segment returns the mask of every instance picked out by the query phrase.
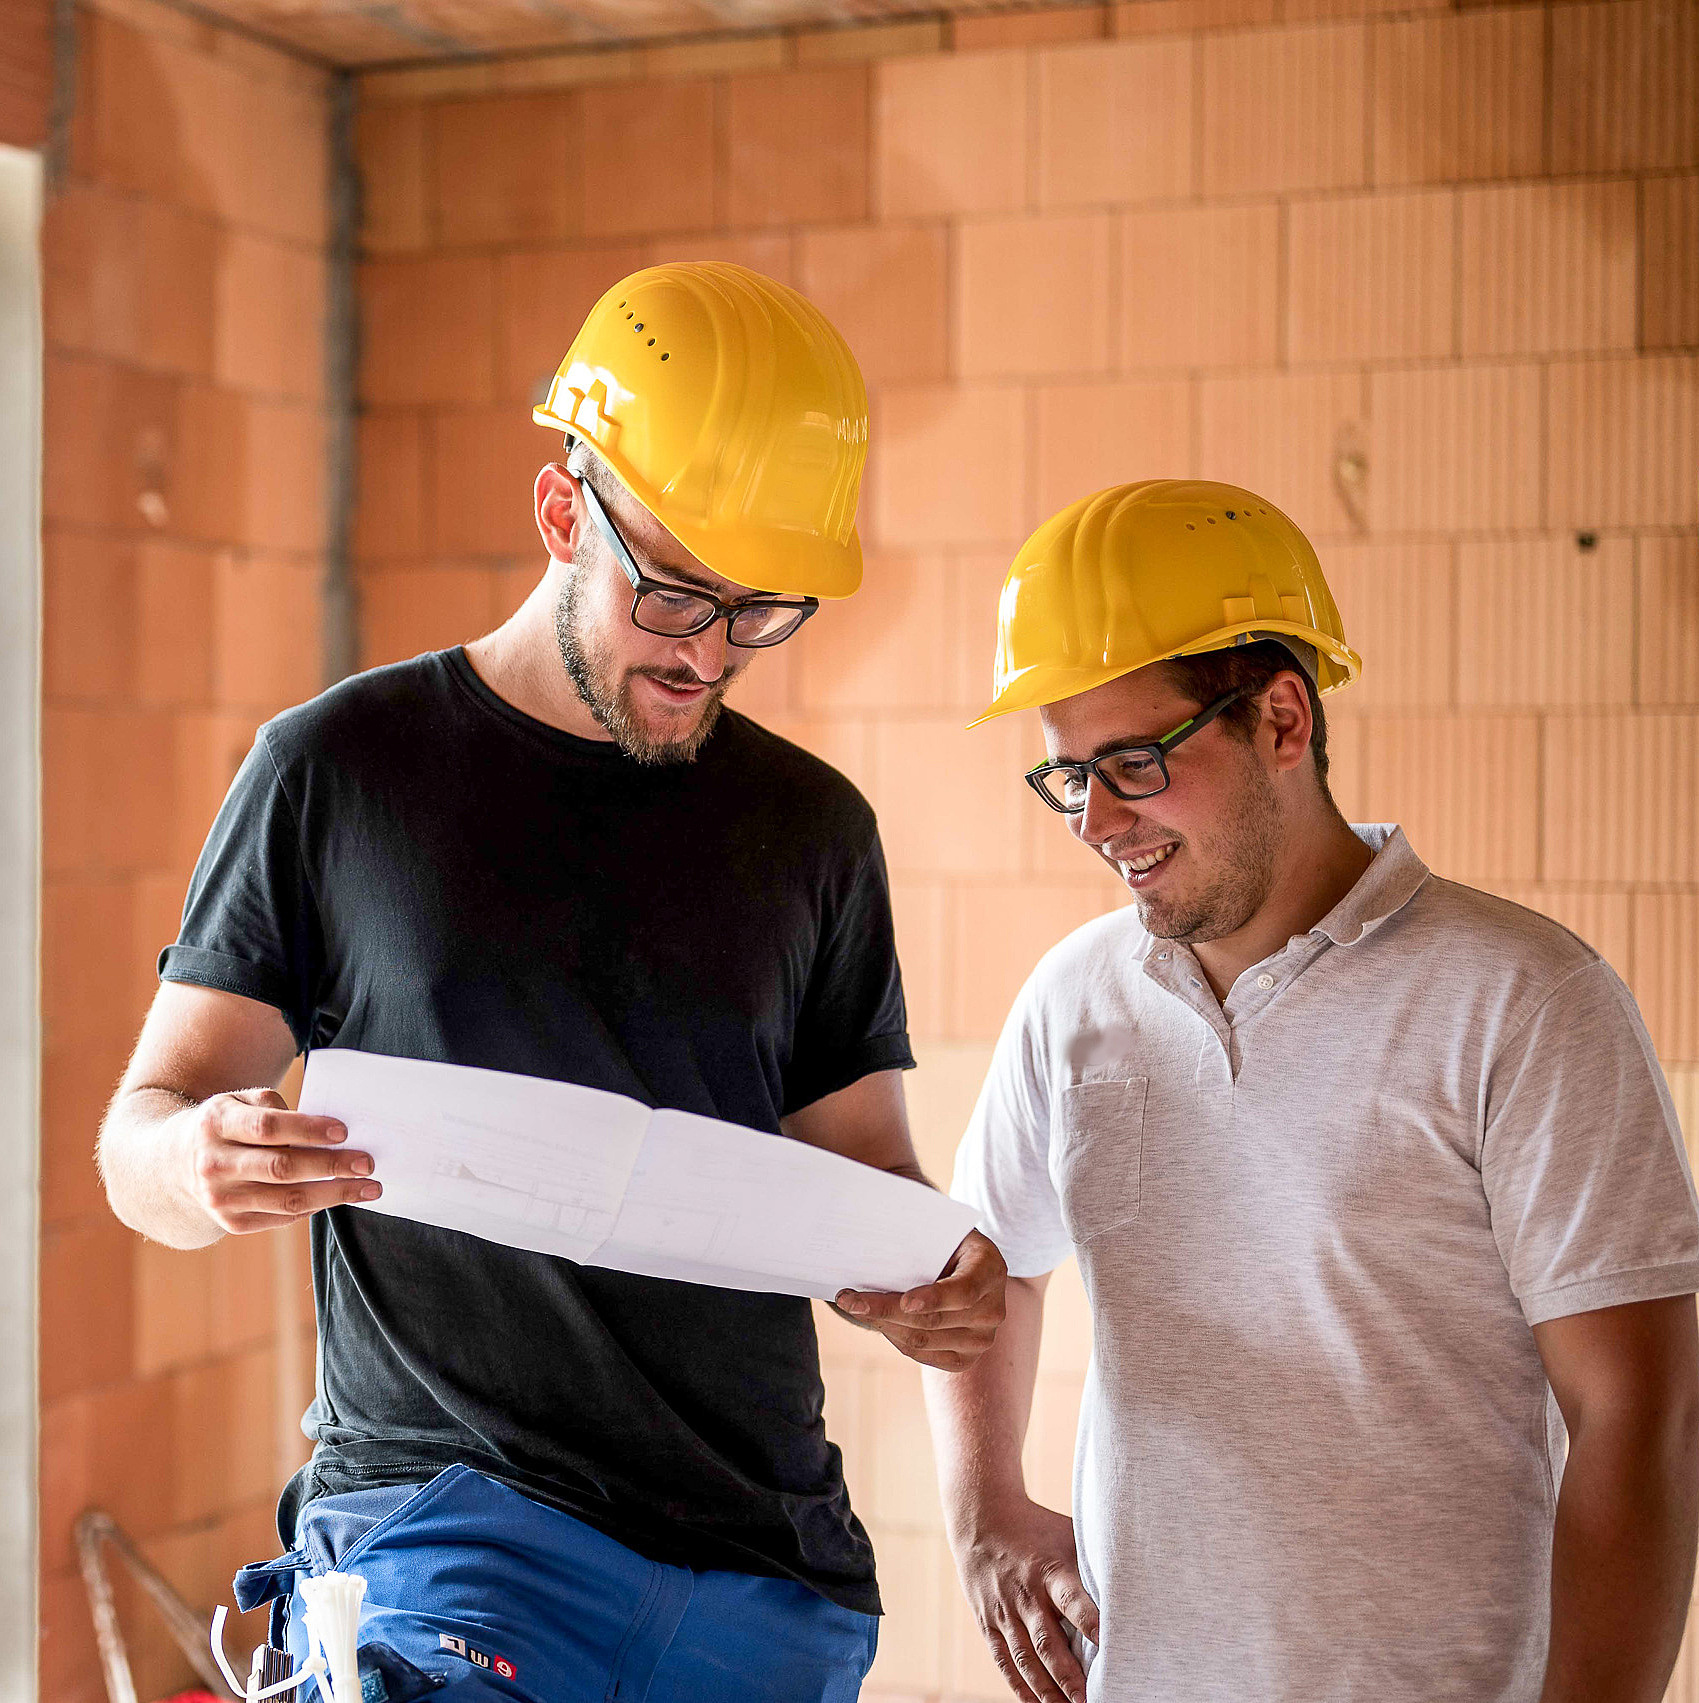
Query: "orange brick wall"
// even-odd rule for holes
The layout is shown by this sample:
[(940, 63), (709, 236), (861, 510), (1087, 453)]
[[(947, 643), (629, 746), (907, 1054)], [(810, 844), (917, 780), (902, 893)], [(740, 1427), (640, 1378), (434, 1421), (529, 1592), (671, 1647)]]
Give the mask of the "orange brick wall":
[(12, 0), (7, 9), (6, 28), (0, 35), (0, 142), (19, 147), (36, 147), (47, 141), (52, 86), (53, 0)]
[[(74, 1515), (91, 1503), (110, 1508), (198, 1607), (226, 1597), (235, 1565), (276, 1548), (270, 1515), (305, 1392), (298, 1322), (311, 1306), (295, 1244), (247, 1237), (195, 1255), (162, 1250), (125, 1231), (105, 1209), (91, 1157), (96, 1126), (153, 991), (153, 955), (173, 937), (189, 867), (257, 721), (318, 688), (324, 420), (321, 395), (326, 96), (321, 75), (275, 53), (136, 1), (78, 15), (77, 97), (69, 172), (48, 204), (45, 229), (44, 1035), (41, 1377), (42, 1697), (58, 1703), (104, 1699), (70, 1537)], [(144, 1698), (189, 1677), (143, 1606), (124, 1596)]]
[[(1450, 9), (1401, 0), (1133, 0), (1123, 4), (830, 35), (367, 77), (359, 129), (366, 190), (359, 560), (369, 663), (466, 637), (503, 617), (541, 570), (528, 487), (549, 445), (527, 412), (594, 296), (630, 268), (668, 256), (736, 258), (808, 290), (850, 336), (873, 391), (873, 445), (862, 516), (867, 587), (751, 671), (742, 706), (842, 766), (880, 809), (921, 1067), (910, 1088), (921, 1147), (942, 1175), (1008, 1001), (1043, 947), (1120, 896), (1017, 782), (1034, 727), (960, 728), (987, 694), (995, 590), (1023, 534), (1068, 498), (1127, 477), (1189, 474), (1247, 482), (1288, 508), (1316, 539), (1367, 673), (1334, 710), (1336, 794), (1352, 819), (1400, 818), (1434, 867), (1542, 908), (1594, 940), (1634, 983), (1694, 1134), (1699, 1053), (1699, 7), (1664, 0)], [(991, 1699), (1005, 1695), (960, 1602), (942, 1536), (916, 1377), (876, 1342), (823, 1318), (831, 1420), (880, 1551), (891, 1613), (870, 1696)], [(1037, 1493), (1062, 1507), (1089, 1328), (1075, 1281), (1055, 1287), (1028, 1461)]]

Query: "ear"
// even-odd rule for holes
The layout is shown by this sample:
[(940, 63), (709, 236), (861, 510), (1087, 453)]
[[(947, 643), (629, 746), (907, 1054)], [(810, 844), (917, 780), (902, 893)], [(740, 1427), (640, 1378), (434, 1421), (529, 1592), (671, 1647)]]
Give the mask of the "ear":
[(1262, 702), (1262, 722), (1257, 743), (1266, 750), (1277, 773), (1293, 770), (1301, 764), (1308, 750), (1313, 731), (1313, 719), (1308, 695), (1303, 682), (1295, 671), (1284, 671), (1275, 677), (1265, 689)]
[(583, 528), (587, 518), (577, 479), (561, 464), (549, 463), (540, 470), (534, 487), (534, 511), (537, 528), (550, 558), (562, 564), (571, 564), (583, 537)]

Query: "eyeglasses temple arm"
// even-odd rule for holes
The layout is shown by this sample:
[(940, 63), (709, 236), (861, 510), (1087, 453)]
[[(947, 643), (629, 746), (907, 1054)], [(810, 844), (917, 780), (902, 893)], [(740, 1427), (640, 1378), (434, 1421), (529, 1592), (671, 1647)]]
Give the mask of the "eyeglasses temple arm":
[(643, 577), (629, 549), (595, 491), (581, 473), (577, 473), (579, 488), (594, 522), (613, 551), (623, 571), (635, 590)]

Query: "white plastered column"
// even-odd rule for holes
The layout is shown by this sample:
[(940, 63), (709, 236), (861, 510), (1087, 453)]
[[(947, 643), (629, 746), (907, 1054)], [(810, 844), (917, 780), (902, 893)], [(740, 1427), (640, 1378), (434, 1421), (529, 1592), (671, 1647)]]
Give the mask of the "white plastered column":
[(43, 166), (38, 154), (0, 145), (0, 1699), (25, 1703), (37, 1696), (37, 1292), (39, 1153), (40, 583), (41, 352), (39, 246)]

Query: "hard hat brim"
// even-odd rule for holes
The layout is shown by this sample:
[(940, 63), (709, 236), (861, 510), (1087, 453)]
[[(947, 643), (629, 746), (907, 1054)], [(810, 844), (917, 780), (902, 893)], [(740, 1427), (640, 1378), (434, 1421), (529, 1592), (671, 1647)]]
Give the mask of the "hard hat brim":
[(966, 725), (969, 730), (1004, 715), (1041, 707), (1076, 696), (1164, 660), (1229, 648), (1248, 634), (1288, 634), (1315, 647), (1318, 654), (1318, 693), (1324, 696), (1350, 685), (1361, 673), (1362, 659), (1351, 647), (1304, 624), (1273, 618), (1258, 618), (1250, 623), (1220, 628), (1175, 650), (1127, 661), (1082, 668), (1058, 665), (1035, 666), (1019, 673), (978, 718)]
[[(662, 493), (642, 489), (618, 456), (585, 439), (616, 480), (685, 549), (714, 574), (752, 591), (833, 600), (847, 598), (858, 590), (863, 576), (863, 553), (858, 531), (854, 526), (843, 544), (807, 531), (744, 525), (731, 529), (696, 524), (679, 514)], [(576, 428), (544, 406), (532, 410), (534, 423), (575, 438)]]

